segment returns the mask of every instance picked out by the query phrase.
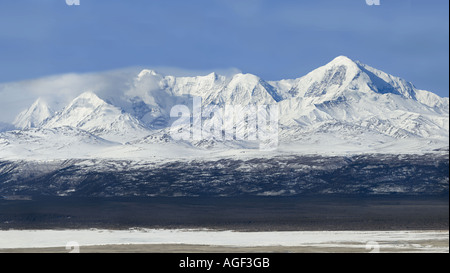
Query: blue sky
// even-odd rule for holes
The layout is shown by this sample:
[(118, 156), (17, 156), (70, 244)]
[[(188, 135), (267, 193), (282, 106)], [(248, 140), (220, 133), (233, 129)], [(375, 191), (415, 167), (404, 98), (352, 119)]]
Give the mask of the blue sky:
[(412, 82), (419, 88), (430, 90), (442, 96), (449, 96), (449, 2), (445, 0), (381, 0), (381, 6), (368, 6), (364, 0), (316, 0), (312, 1), (250, 0), (81, 0), (81, 6), (67, 6), (64, 0), (0, 0), (0, 82), (7, 82), (72, 72), (80, 73), (115, 69), (135, 66), (158, 67), (173, 67), (191, 70), (209, 70), (235, 68), (247, 73), (253, 73), (267, 80), (299, 77), (328, 62), (338, 55), (344, 55)]

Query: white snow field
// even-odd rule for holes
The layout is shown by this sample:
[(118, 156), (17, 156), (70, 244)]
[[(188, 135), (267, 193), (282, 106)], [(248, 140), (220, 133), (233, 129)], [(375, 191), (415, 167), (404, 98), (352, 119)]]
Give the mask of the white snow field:
[[(62, 84), (67, 75), (60, 76), (61, 80), (56, 80), (57, 76), (23, 83), (0, 84), (0, 95), (6, 95), (21, 88), (42, 87), (46, 81), (59, 83), (57, 87), (74, 96), (64, 99), (41, 96), (27, 109), (23, 110), (9, 125), (3, 121), (0, 132), (0, 159), (13, 159), (45, 160), (71, 158), (124, 158), (142, 160), (175, 159), (194, 157), (248, 156), (261, 157), (288, 153), (307, 154), (409, 153), (417, 154), (448, 150), (449, 132), (449, 98), (442, 98), (428, 91), (417, 89), (412, 83), (343, 56), (340, 56), (300, 78), (268, 82), (254, 75), (241, 73), (230, 76), (223, 76), (213, 73), (204, 76), (180, 77), (162, 75), (152, 70), (145, 69), (132, 76), (119, 76), (116, 71), (109, 77), (86, 75), (90, 83), (83, 88)], [(200, 139), (176, 140), (172, 137), (170, 128), (178, 118), (169, 115), (175, 105), (183, 105), (194, 115), (194, 97), (201, 98), (204, 112), (207, 106), (215, 105), (218, 115), (231, 106), (256, 106), (273, 105), (278, 107), (278, 149), (270, 152), (259, 151), (258, 140), (250, 140), (248, 126), (254, 122), (254, 116), (245, 120), (227, 116), (219, 123), (208, 113), (203, 112), (203, 128), (218, 126), (234, 127), (233, 134), (244, 136), (244, 140), (225, 140), (220, 136), (204, 132)], [(113, 80), (117, 90), (110, 90), (111, 86), (101, 80)], [(77, 78), (83, 80), (83, 74)]]
[[(88, 230), (12, 230), (0, 231), (0, 249), (22, 249), (59, 247), (63, 248), (70, 242), (74, 242), (79, 245), (81, 253), (84, 246), (115, 245), (130, 245), (145, 244), (149, 245), (168, 244), (202, 245), (217, 246), (242, 247), (289, 246), (328, 248), (337, 248), (341, 247), (358, 249), (370, 251), (369, 246), (374, 247), (381, 252), (386, 251), (425, 252), (449, 252), (448, 242), (449, 238), (449, 231), (317, 231), (273, 232), (245, 232), (202, 230), (185, 230), (145, 229), (113, 230), (92, 229)], [(442, 243), (437, 246), (426, 243), (430, 241)]]

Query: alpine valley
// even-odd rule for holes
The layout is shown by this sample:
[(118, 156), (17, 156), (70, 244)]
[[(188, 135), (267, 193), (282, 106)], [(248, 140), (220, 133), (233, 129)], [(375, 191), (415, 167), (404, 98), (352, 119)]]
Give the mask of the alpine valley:
[[(431, 92), (418, 89), (409, 82), (343, 56), (339, 56), (327, 64), (316, 69), (302, 77), (277, 81), (266, 81), (255, 75), (238, 73), (231, 76), (224, 76), (213, 73), (204, 76), (188, 77), (176, 77), (145, 69), (122, 81), (120, 92), (108, 92), (97, 90), (95, 81), (87, 90), (76, 90), (77, 95), (68, 103), (40, 98), (18, 115), (12, 124), (0, 123), (0, 195), (7, 196), (27, 195), (102, 197), (121, 196), (280, 196), (306, 194), (331, 194), (370, 195), (402, 194), (449, 195), (449, 98), (443, 98)], [(213, 105), (221, 109), (234, 105), (254, 106), (259, 105), (278, 106), (278, 144), (276, 149), (269, 151), (259, 149), (258, 140), (221, 138), (213, 135), (203, 135), (203, 139), (175, 140), (170, 131), (178, 117), (171, 117), (171, 111), (175, 105), (183, 105), (193, 111), (193, 98), (201, 97), (203, 108)], [(234, 123), (232, 127), (236, 133), (248, 137), (248, 124), (252, 121), (248, 118)], [(211, 126), (216, 121), (210, 116), (203, 116), (203, 126)]]

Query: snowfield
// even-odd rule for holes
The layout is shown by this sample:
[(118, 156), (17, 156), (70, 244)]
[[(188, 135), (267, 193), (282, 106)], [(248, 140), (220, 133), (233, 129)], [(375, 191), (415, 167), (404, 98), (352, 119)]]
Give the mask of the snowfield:
[[(77, 242), (82, 253), (83, 246), (104, 245), (113, 245), (146, 244), (152, 245), (163, 244), (176, 244), (245, 247), (280, 246), (296, 246), (328, 248), (346, 247), (366, 250), (366, 244), (379, 246), (380, 253), (385, 249), (400, 251), (404, 250), (418, 252), (449, 252), (448, 242), (449, 238), (449, 231), (308, 231), (286, 232), (245, 232), (202, 230), (174, 230), (152, 229), (109, 230), (92, 229), (88, 230), (16, 230), (0, 231), (0, 249), (35, 248), (58, 247), (64, 248), (68, 242)], [(442, 242), (443, 246), (431, 246), (428, 241), (437, 241)]]
[[(342, 155), (368, 153), (413, 153), (420, 154), (448, 150), (449, 132), (449, 98), (442, 98), (428, 91), (418, 89), (409, 82), (343, 56), (339, 56), (326, 65), (320, 67), (300, 78), (268, 82), (254, 75), (241, 73), (226, 77), (213, 73), (204, 76), (188, 77), (165, 76), (147, 68), (130, 78), (117, 76), (119, 90), (109, 92), (100, 88), (101, 84), (93, 84), (90, 90), (71, 90), (70, 86), (65, 87), (77, 96), (67, 103), (39, 98), (27, 109), (18, 114), (13, 125), (3, 124), (0, 129), (0, 159), (11, 160), (41, 160), (83, 158), (154, 160), (177, 160), (185, 158), (219, 158), (225, 156), (245, 156), (263, 157), (284, 154), (309, 154)], [(278, 107), (278, 148), (270, 152), (259, 152), (260, 139), (250, 140), (248, 128), (257, 118), (252, 116), (242, 119), (232, 115), (217, 123), (217, 118), (225, 112), (228, 106), (256, 106), (271, 105)], [(205, 128), (216, 128), (221, 125), (233, 128), (233, 134), (243, 136), (242, 140), (227, 140), (204, 130), (201, 139), (175, 140), (169, 131), (177, 118), (170, 115), (172, 108), (177, 105), (187, 107), (192, 114), (191, 123), (196, 120), (194, 98), (201, 98), (203, 111), (213, 104), (218, 110), (213, 116), (203, 113), (200, 124)], [(0, 88), (13, 88), (9, 84)]]

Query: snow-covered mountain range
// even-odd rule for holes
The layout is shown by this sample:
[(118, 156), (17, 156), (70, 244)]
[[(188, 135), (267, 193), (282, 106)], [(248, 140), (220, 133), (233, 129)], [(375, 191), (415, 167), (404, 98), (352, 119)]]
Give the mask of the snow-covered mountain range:
[[(120, 93), (97, 92), (94, 85), (91, 90), (78, 90), (82, 93), (61, 109), (41, 98), (18, 115), (14, 122), (14, 126), (0, 125), (0, 158), (9, 159), (48, 158), (131, 158), (136, 159), (175, 158), (195, 156), (212, 156), (261, 155), (254, 141), (221, 140), (216, 138), (187, 141), (175, 141), (170, 134), (170, 127), (177, 118), (170, 117), (171, 108), (176, 105), (184, 105), (193, 110), (193, 97), (202, 97), (202, 106), (213, 105), (224, 108), (229, 105), (277, 105), (279, 113), (278, 131), (279, 149), (269, 154), (290, 153), (304, 154), (319, 153), (421, 153), (448, 149), (449, 131), (449, 98), (442, 98), (430, 92), (418, 89), (409, 82), (343, 56), (340, 56), (300, 78), (275, 81), (266, 81), (252, 74), (236, 74), (232, 76), (223, 76), (212, 73), (206, 76), (180, 77), (162, 75), (152, 70), (143, 70), (123, 86), (129, 86)], [(235, 123), (236, 130), (246, 130), (249, 119)], [(211, 118), (203, 118), (204, 125), (213, 122)]]

